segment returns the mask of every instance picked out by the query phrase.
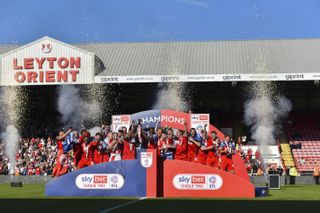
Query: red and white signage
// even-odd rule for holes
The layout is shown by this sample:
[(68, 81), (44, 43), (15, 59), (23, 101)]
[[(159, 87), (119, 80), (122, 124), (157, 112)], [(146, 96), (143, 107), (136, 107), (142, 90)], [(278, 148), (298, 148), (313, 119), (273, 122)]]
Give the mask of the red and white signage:
[(30, 44), (21, 47), (5, 54), (1, 56), (1, 85), (33, 85), (56, 84), (89, 84), (94, 82), (94, 54), (66, 44), (48, 37), (45, 37)]
[(221, 188), (223, 184), (223, 180), (220, 175), (214, 174), (178, 174), (173, 178), (172, 182), (175, 188), (181, 190), (217, 190)]
[(191, 114), (190, 117), (191, 124), (191, 128), (195, 128), (198, 133), (199, 131), (199, 133), (204, 129), (204, 125), (207, 124), (207, 131), (209, 131), (210, 121), (210, 114)]
[(75, 182), (76, 186), (80, 189), (121, 189), (124, 184), (124, 179), (122, 175), (118, 174), (81, 174), (76, 177)]
[(131, 124), (131, 122), (130, 115), (113, 115), (112, 118), (112, 131), (118, 131), (120, 128), (125, 127), (126, 127), (128, 130)]

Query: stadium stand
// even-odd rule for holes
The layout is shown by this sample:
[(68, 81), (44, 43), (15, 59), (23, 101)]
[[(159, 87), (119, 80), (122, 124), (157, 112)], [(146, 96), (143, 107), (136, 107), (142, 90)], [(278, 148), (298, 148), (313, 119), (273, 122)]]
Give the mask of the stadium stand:
[(318, 121), (318, 114), (304, 114), (298, 115), (293, 116), (291, 121), (288, 124), (286, 128), (289, 144), (286, 145), (290, 147), (292, 152), (296, 166), (299, 172), (312, 172), (315, 166), (320, 164), (320, 131)]

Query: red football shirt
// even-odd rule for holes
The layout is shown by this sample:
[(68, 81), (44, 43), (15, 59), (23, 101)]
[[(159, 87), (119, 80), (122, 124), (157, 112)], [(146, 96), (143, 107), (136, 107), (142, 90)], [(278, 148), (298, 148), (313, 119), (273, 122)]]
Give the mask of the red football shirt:
[(179, 139), (175, 141), (176, 145), (175, 159), (180, 159), (178, 160), (185, 159), (187, 158), (187, 151), (188, 143), (187, 138), (186, 136), (182, 136), (180, 137), (179, 138)]
[(133, 143), (129, 143), (128, 140), (123, 140), (123, 144), (122, 159), (124, 160), (135, 159), (135, 153), (136, 149), (134, 144)]

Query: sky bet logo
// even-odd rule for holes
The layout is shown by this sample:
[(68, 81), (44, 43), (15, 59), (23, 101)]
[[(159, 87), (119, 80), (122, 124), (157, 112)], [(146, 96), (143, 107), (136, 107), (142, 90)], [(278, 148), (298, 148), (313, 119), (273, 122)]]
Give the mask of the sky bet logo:
[(128, 116), (114, 116), (113, 119), (114, 122), (126, 122), (130, 120), (130, 117)]
[(93, 177), (85, 176), (81, 178), (82, 182), (92, 183), (93, 180), (93, 183), (105, 183), (106, 185), (107, 181), (107, 176), (105, 175), (94, 175)]
[(76, 185), (79, 189), (121, 189), (124, 184), (124, 179), (122, 175), (118, 174), (81, 174), (76, 177), (75, 183)]
[(179, 182), (182, 183), (186, 183), (201, 184), (205, 184), (205, 176), (193, 176), (189, 177), (183, 176), (179, 178)]
[(193, 115), (192, 118), (194, 120), (199, 120), (203, 121), (204, 120), (208, 120), (208, 115)]
[(177, 174), (173, 179), (172, 183), (173, 183), (174, 187), (179, 190), (218, 190), (222, 187), (223, 183), (223, 181), (222, 177), (216, 174)]

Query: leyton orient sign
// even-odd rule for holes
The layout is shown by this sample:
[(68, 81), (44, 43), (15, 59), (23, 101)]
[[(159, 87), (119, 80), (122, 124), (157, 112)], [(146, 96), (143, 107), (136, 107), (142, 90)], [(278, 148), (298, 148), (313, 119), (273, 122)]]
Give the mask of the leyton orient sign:
[(45, 37), (34, 42), (14, 50), (1, 56), (1, 81), (2, 85), (34, 85), (57, 84), (86, 84), (93, 83), (94, 75), (94, 54), (74, 47), (48, 37)]

